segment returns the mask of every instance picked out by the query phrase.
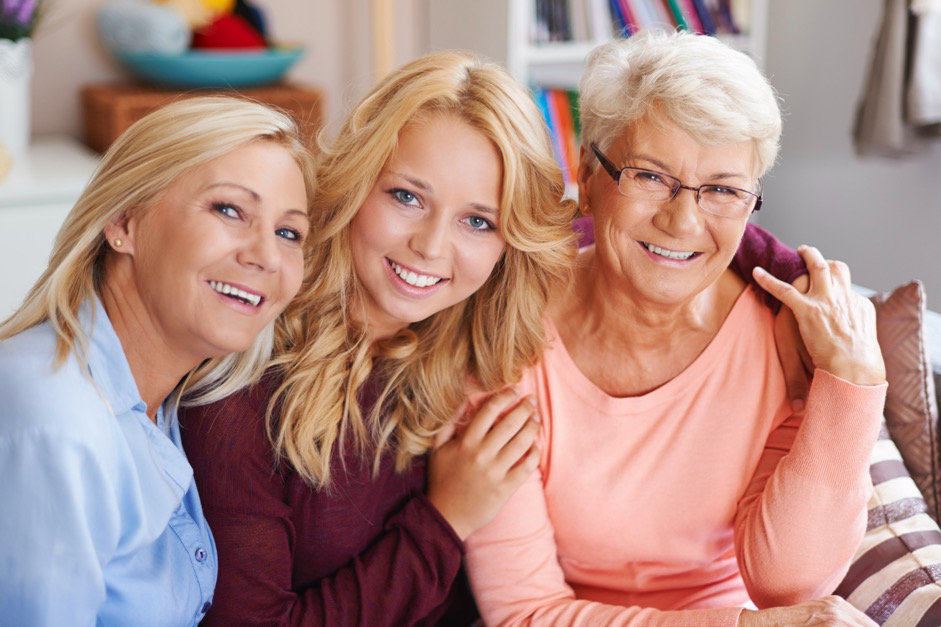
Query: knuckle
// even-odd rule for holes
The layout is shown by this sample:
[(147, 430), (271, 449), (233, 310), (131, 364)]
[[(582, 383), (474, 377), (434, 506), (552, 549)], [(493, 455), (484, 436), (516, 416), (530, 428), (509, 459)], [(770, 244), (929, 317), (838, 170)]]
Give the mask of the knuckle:
[(470, 454), (469, 459), (470, 463), (474, 466), (480, 468), (487, 468), (489, 467), (487, 456), (483, 452), (479, 450), (475, 450)]

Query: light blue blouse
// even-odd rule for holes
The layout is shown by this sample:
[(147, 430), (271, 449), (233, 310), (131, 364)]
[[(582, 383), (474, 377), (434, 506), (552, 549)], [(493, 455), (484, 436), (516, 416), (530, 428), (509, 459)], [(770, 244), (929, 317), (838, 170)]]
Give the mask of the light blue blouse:
[(61, 368), (53, 369), (55, 334), (47, 322), (0, 343), (0, 620), (10, 625), (192, 625), (198, 623), (210, 606), (217, 575), (216, 549), (202, 510), (191, 468), (182, 450), (178, 422), (159, 409), (156, 426), (148, 417), (120, 343), (100, 302), (83, 305), (79, 317), (85, 329), (91, 329), (88, 362), (91, 380), (72, 354)]

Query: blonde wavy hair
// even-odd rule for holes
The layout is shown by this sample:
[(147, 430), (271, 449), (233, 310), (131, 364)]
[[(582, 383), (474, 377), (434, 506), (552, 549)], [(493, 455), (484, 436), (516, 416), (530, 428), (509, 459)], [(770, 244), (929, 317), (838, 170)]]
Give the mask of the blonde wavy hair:
[[(317, 239), (308, 276), (277, 335), (275, 367), (281, 381), (268, 407), (268, 431), (279, 462), (287, 461), (311, 486), (328, 487), (332, 454), (351, 437), (361, 460), (372, 458), (375, 472), (384, 452), (394, 450), (397, 470), (406, 468), (414, 456), (424, 454), (463, 402), (469, 378), (485, 389), (495, 389), (518, 380), (524, 367), (535, 363), (544, 348), (543, 311), (554, 284), (568, 280), (575, 249), (571, 223), (575, 212), (574, 202), (563, 200), (563, 182), (543, 120), (529, 93), (502, 68), (461, 52), (440, 52), (419, 57), (386, 77), (354, 108), (332, 145), (322, 147), (311, 232)], [(372, 343), (350, 312), (363, 304), (361, 285), (354, 272), (350, 248), (350, 224), (395, 149), (401, 129), (430, 115), (455, 115), (491, 140), (501, 155), (503, 173), (499, 227), (508, 247), (485, 284), (468, 299), (409, 326), (393, 337)], [(359, 409), (357, 392), (374, 370), (384, 384), (368, 420)]]
[[(73, 352), (81, 364), (87, 363), (89, 339), (77, 316), (80, 305), (96, 296), (104, 278), (105, 259), (110, 249), (103, 234), (106, 224), (123, 214), (129, 217), (151, 210), (168, 188), (183, 174), (251, 142), (268, 141), (284, 147), (294, 158), (303, 173), (309, 202), (314, 193), (314, 161), (293, 119), (285, 113), (243, 98), (217, 96), (188, 98), (167, 105), (143, 117), (124, 132), (105, 153), (88, 184), (58, 231), (46, 270), (30, 290), (22, 306), (0, 325), (0, 341), (49, 320), (57, 336), (55, 362), (58, 368)], [(194, 395), (222, 386), (221, 393), (229, 393), (257, 378), (271, 356), (274, 335), (271, 323), (245, 352), (206, 361), (186, 376)]]

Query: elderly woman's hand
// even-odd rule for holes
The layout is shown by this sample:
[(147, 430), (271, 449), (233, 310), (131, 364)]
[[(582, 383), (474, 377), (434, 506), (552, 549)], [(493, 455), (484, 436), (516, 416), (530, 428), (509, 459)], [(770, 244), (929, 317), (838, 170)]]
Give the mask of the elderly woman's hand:
[(792, 606), (771, 608), (758, 611), (743, 611), (739, 616), (738, 627), (777, 627), (782, 625), (819, 626), (846, 627), (844, 626), (871, 627), (877, 625), (870, 618), (842, 598), (835, 596), (829, 596)]
[(875, 309), (870, 301), (852, 290), (849, 267), (838, 261), (827, 261), (815, 247), (801, 246), (798, 250), (807, 264), (810, 275), (810, 288), (805, 295), (794, 287), (773, 277), (761, 268), (755, 268), (754, 276), (758, 284), (791, 309), (797, 321), (803, 341), (815, 367), (858, 385), (879, 385), (885, 381), (885, 367), (877, 339)]

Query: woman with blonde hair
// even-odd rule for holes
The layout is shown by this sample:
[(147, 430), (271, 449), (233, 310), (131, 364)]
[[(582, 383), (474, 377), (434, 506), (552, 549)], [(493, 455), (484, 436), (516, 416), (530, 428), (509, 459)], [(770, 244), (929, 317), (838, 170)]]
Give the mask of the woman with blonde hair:
[[(488, 520), (533, 469), (538, 453), (532, 445), (537, 427), (531, 400), (508, 388), (540, 357), (545, 341), (541, 315), (551, 291), (568, 280), (575, 251), (573, 231), (574, 203), (563, 199), (564, 185), (539, 113), (529, 94), (500, 67), (461, 53), (444, 52), (423, 56), (389, 75), (354, 108), (332, 145), (323, 147), (312, 228), (316, 242), (311, 268), (299, 298), (288, 308), (269, 375), (258, 385), (214, 404), (185, 411), (183, 433), (220, 551), (220, 580), (208, 624), (469, 624), (476, 614), (460, 578), (464, 539)], [(468, 387), (497, 392), (471, 417), (460, 435), (437, 448), (426, 458), (464, 402)]]
[(243, 99), (200, 96), (171, 104), (139, 120), (113, 143), (58, 233), (48, 267), (17, 312), (0, 326), (0, 502), (0, 559), (5, 573), (0, 586), (0, 614), (13, 624), (197, 624), (211, 604), (217, 572), (216, 554), (187, 459), (181, 448), (175, 406), (192, 390), (209, 390), (223, 380), (236, 387), (253, 378), (271, 355), (274, 320), (301, 287), (313, 184), (313, 161), (293, 121), (285, 114)]

